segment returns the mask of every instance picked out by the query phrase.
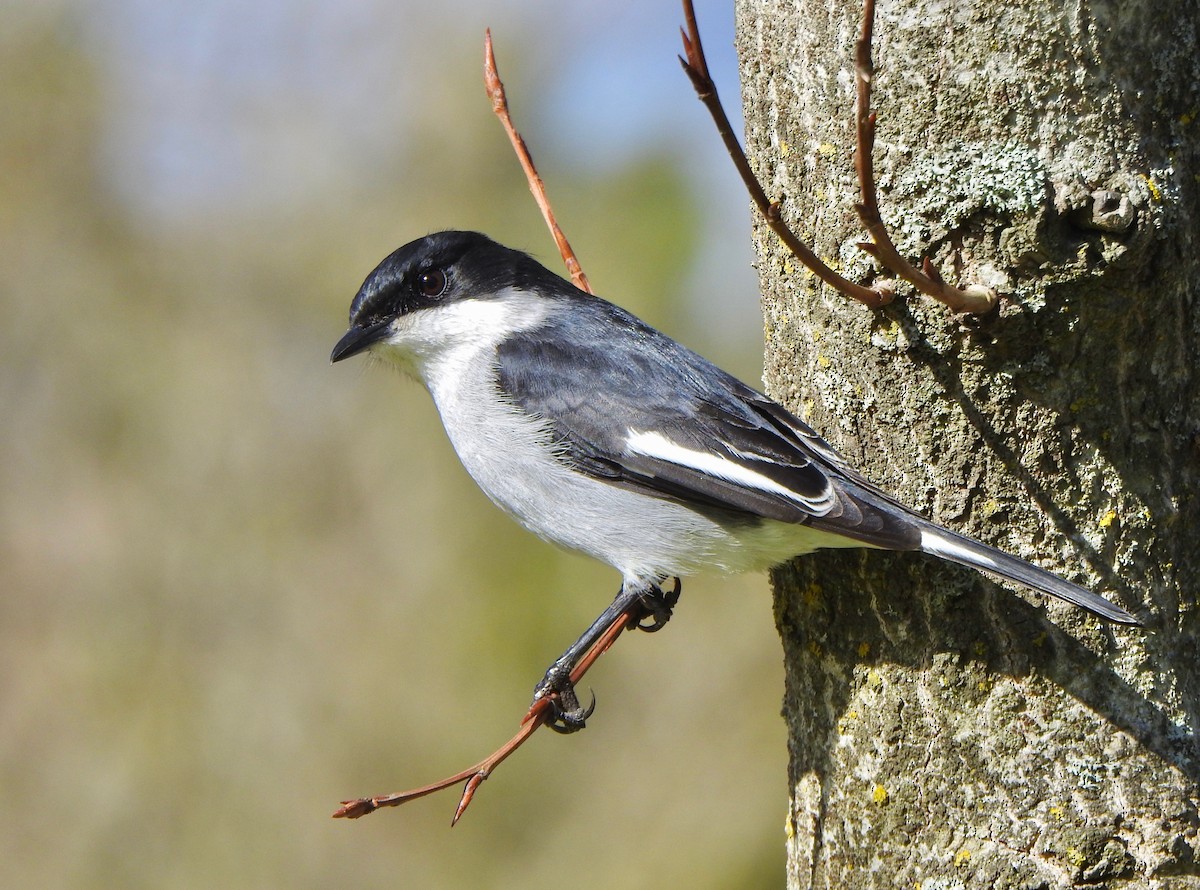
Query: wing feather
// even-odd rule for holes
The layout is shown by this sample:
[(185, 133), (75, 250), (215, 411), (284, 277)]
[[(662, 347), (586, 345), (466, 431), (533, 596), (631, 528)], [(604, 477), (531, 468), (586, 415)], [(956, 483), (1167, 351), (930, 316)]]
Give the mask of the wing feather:
[(551, 426), (561, 458), (594, 478), (747, 519), (768, 519), (803, 524), (849, 537), (864, 544), (903, 550), (920, 548), (920, 530), (907, 511), (852, 470), (809, 426), (773, 401), (617, 307), (596, 298), (577, 299), (570, 313), (550, 313), (546, 324), (502, 344), (498, 350), (498, 384), (504, 397)]

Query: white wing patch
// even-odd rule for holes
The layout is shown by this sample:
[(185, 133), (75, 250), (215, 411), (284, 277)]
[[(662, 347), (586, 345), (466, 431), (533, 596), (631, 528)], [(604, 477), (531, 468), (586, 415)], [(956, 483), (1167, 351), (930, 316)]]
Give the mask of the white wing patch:
[[(754, 490), (780, 496), (800, 505), (806, 510), (818, 516), (825, 515), (834, 504), (834, 490), (828, 486), (824, 495), (818, 499), (807, 498), (748, 467), (712, 453), (686, 448), (671, 441), (658, 432), (642, 432), (630, 430), (626, 438), (626, 446), (632, 452), (694, 469), (702, 473)], [(753, 455), (744, 455), (748, 458), (760, 459)]]

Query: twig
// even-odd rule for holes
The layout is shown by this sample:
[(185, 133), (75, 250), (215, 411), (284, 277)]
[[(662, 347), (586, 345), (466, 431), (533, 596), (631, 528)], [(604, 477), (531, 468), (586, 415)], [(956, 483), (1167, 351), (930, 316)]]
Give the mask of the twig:
[(524, 140), (513, 125), (509, 112), (503, 84), (498, 76), (490, 31), (485, 32), (485, 50), (484, 77), (487, 93), (492, 102), (493, 111), (501, 121), (525, 173), (533, 196), (554, 239), (571, 278), (577, 287), (589, 293), (593, 292), (577, 258), (556, 220), (545, 191), (544, 183), (538, 174)]
[[(875, 116), (870, 110), (870, 93), (873, 70), (870, 51), (874, 17), (874, 0), (865, 0), (861, 35), (855, 46), (856, 78), (856, 170), (860, 184), (861, 202), (854, 206), (873, 241), (857, 244), (891, 272), (955, 311), (982, 314), (996, 305), (995, 291), (977, 284), (958, 289), (946, 283), (928, 258), (922, 260), (922, 270), (917, 270), (901, 256), (890, 238), (879, 214), (871, 153), (874, 145)], [(890, 302), (895, 290), (889, 281), (866, 288), (833, 272), (783, 222), (779, 203), (770, 201), (752, 170), (723, 109), (708, 70), (699, 35), (692, 0), (682, 0), (688, 29), (682, 33), (686, 56), (680, 60), (698, 95), (711, 114), (721, 137), (751, 197), (769, 226), (802, 263), (821, 279), (846, 295), (874, 308)]]
[(855, 46), (856, 90), (856, 143), (855, 164), (861, 192), (861, 201), (854, 206), (873, 243), (862, 242), (857, 245), (876, 259), (892, 272), (913, 285), (921, 292), (943, 303), (954, 311), (969, 313), (986, 313), (996, 305), (997, 297), (994, 290), (978, 285), (971, 285), (961, 290), (946, 283), (928, 258), (922, 260), (923, 271), (916, 269), (900, 255), (883, 224), (878, 206), (872, 157), (875, 135), (876, 116), (870, 109), (871, 84), (874, 72), (871, 54), (875, 0), (864, 0), (864, 11), (860, 37)]
[(680, 29), (686, 56), (679, 59), (699, 98), (708, 110), (727, 149), (751, 197), (767, 224), (795, 256), (820, 279), (838, 291), (872, 308), (878, 308), (892, 301), (894, 293), (889, 283), (869, 288), (845, 278), (830, 268), (791, 230), (783, 219), (780, 204), (769, 199), (752, 169), (727, 117), (708, 69), (691, 0), (682, 0), (687, 30)]
[[(464, 782), (464, 787), (451, 824), (455, 825), (472, 801), (478, 788), (500, 764), (524, 744), (534, 732), (550, 719), (557, 693), (550, 693), (534, 702), (522, 719), (520, 729), (515, 736), (482, 761), (458, 773), (428, 785), (406, 791), (380, 796), (343, 801), (341, 807), (332, 814), (333, 818), (357, 819), (383, 807), (397, 806)], [(605, 632), (574, 668), (570, 675), (571, 685), (577, 684), (600, 656), (609, 649), (624, 630), (637, 626), (642, 616), (634, 606), (619, 615), (607, 628)]]

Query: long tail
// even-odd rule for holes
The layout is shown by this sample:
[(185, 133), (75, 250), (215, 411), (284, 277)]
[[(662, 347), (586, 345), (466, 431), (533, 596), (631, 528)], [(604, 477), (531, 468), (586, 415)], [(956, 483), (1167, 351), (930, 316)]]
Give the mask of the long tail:
[(921, 528), (921, 550), (952, 562), (992, 573), (1030, 588), (1061, 599), (1111, 621), (1123, 624), (1139, 626), (1143, 623), (1128, 612), (1104, 598), (1021, 559), (967, 537), (930, 525)]

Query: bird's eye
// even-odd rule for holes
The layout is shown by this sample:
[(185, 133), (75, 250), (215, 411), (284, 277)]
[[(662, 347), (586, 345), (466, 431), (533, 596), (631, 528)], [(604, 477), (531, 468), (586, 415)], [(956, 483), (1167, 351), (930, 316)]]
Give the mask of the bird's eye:
[(417, 286), (419, 291), (423, 296), (431, 298), (440, 296), (445, 292), (447, 285), (447, 278), (445, 272), (440, 269), (432, 269), (419, 274), (417, 278)]

